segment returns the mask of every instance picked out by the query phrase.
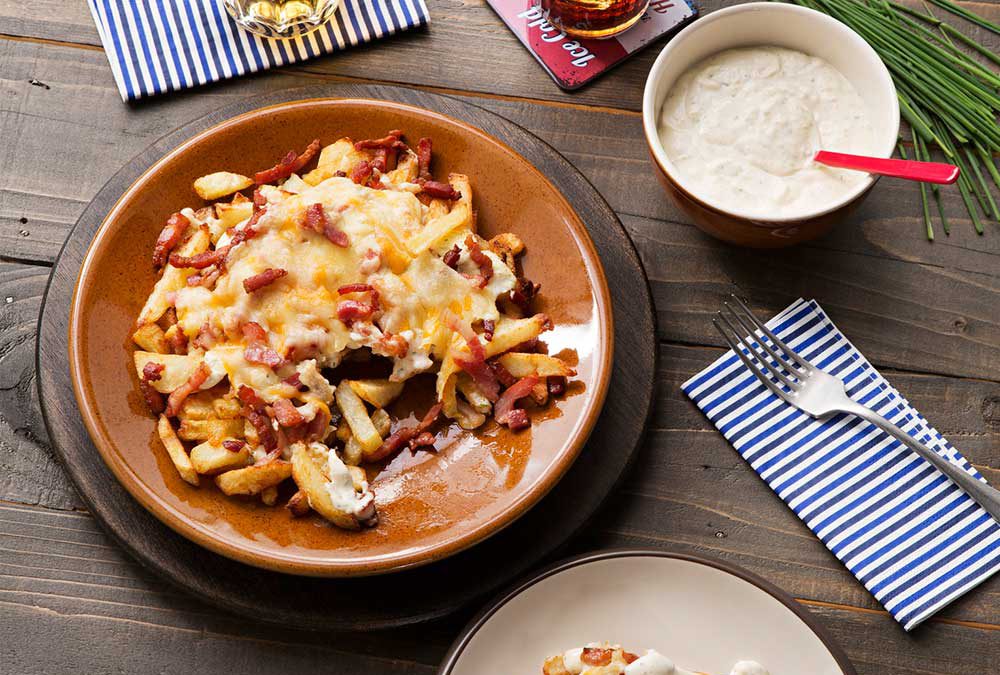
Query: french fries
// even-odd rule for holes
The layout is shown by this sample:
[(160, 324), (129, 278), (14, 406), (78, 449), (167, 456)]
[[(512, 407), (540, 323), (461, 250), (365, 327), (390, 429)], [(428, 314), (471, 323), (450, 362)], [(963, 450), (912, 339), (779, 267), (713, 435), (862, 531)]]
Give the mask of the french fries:
[(149, 323), (139, 327), (133, 334), (133, 341), (140, 347), (148, 352), (159, 354), (166, 354), (170, 353), (170, 348), (166, 338), (165, 333), (161, 327), (155, 323)]
[(164, 415), (160, 415), (157, 425), (157, 433), (164, 447), (182, 479), (193, 486), (199, 486), (198, 475), (184, 447), (178, 438), (169, 419)]
[(449, 177), (449, 181), (454, 188), (461, 193), (462, 197), (453, 203), (448, 212), (428, 220), (424, 226), (407, 240), (407, 246), (414, 255), (432, 247), (438, 240), (443, 238), (459, 227), (468, 227), (474, 231), (471, 203), (471, 187), (467, 176), (452, 173)]
[[(322, 461), (330, 459), (317, 457), (316, 453), (303, 443), (293, 445), (293, 453), (291, 462), (294, 479), (300, 490), (305, 494), (310, 507), (328, 520), (345, 529), (356, 530), (360, 528), (360, 524), (354, 515), (346, 512), (335, 505), (327, 488), (328, 478), (321, 467)], [(352, 482), (353, 488), (353, 478), (348, 477)]]
[(181, 439), (191, 441), (201, 441), (220, 442), (226, 438), (242, 437), (244, 426), (243, 420), (237, 419), (182, 419), (177, 434)]
[(210, 441), (206, 441), (192, 448), (190, 455), (190, 461), (195, 470), (200, 474), (212, 475), (247, 466), (250, 459), (249, 447), (245, 442), (238, 451), (232, 451), (223, 446), (221, 442), (215, 443)]
[(215, 200), (254, 185), (253, 179), (231, 172), (221, 171), (203, 176), (194, 181), (193, 188), (200, 198), (207, 201)]
[(168, 394), (187, 382), (202, 361), (201, 357), (194, 355), (179, 355), (141, 351), (135, 351), (133, 355), (135, 368), (140, 379), (142, 379), (144, 366), (151, 362), (163, 365), (164, 369), (160, 373), (160, 379), (149, 382), (157, 391)]
[(379, 379), (363, 379), (359, 380), (345, 380), (358, 397), (376, 408), (385, 408), (395, 400), (402, 392), (405, 383)]
[(499, 363), (512, 375), (519, 378), (534, 375), (541, 377), (559, 376), (566, 377), (576, 375), (575, 371), (561, 360), (545, 354), (509, 352), (498, 357)]
[(215, 481), (220, 490), (228, 496), (237, 495), (256, 495), (268, 488), (279, 484), (292, 475), (292, 463), (282, 460), (272, 460), (263, 464), (250, 466), (240, 469), (231, 470), (216, 476)]
[(365, 452), (372, 452), (382, 444), (382, 438), (375, 428), (362, 400), (346, 382), (342, 382), (336, 389), (335, 396), (338, 406), (354, 437)]

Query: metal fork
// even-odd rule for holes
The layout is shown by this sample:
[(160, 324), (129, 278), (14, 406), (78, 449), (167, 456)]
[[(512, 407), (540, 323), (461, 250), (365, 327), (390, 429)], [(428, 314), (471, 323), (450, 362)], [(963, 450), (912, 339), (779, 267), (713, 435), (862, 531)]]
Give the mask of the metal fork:
[(732, 295), (736, 307), (727, 302), (712, 323), (739, 358), (768, 389), (783, 400), (815, 418), (822, 418), (837, 413), (853, 414), (875, 425), (901, 442), (936, 467), (960, 487), (996, 519), (1000, 522), (1000, 492), (970, 475), (885, 418), (851, 399), (842, 380), (824, 372), (798, 355), (761, 322), (738, 296)]

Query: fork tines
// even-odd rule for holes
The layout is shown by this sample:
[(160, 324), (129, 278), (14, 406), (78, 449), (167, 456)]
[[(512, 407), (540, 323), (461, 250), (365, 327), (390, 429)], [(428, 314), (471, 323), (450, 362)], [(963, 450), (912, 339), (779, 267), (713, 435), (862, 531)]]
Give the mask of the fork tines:
[(735, 306), (725, 301), (722, 309), (713, 320), (713, 324), (727, 343), (748, 368), (774, 393), (784, 399), (794, 396), (801, 388), (801, 379), (812, 371), (812, 366), (789, 347), (758, 319), (742, 299), (734, 294), (730, 296), (735, 302)]

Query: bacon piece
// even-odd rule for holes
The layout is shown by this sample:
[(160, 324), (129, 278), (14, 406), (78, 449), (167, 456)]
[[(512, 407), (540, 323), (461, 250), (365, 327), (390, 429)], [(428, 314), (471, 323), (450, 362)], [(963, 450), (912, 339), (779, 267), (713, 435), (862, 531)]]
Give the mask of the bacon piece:
[(343, 295), (351, 293), (369, 292), (373, 292), (375, 298), (379, 297), (377, 291), (372, 285), (365, 283), (353, 283), (351, 284), (347, 284), (342, 286), (337, 289), (338, 294)]
[(278, 164), (267, 170), (255, 173), (254, 179), (257, 185), (272, 183), (282, 180), (297, 172), (311, 160), (321, 149), (320, 139), (314, 139), (300, 155), (296, 155), (294, 151), (289, 151)]
[(516, 280), (515, 286), (509, 293), (510, 301), (526, 312), (529, 311), (530, 303), (540, 290), (540, 285), (533, 282), (525, 278), (521, 277)]
[(453, 248), (445, 253), (442, 258), (443, 263), (455, 271), (457, 268), (461, 253), (459, 246), (456, 243)]
[(305, 423), (305, 419), (295, 406), (287, 399), (277, 399), (271, 406), (275, 418), (279, 425), (286, 427), (295, 427)]
[(420, 183), (421, 187), (421, 191), (434, 198), (454, 201), (461, 198), (462, 194), (453, 188), (450, 184), (431, 180), (426, 180)]
[(353, 167), (350, 176), (352, 181), (357, 184), (364, 185), (368, 182), (372, 175), (374, 167), (367, 161), (361, 161)]
[(561, 395), (565, 393), (567, 384), (565, 376), (551, 376), (547, 378), (548, 391), (550, 395), (557, 396)]
[(370, 318), (374, 313), (376, 308), (372, 305), (353, 300), (343, 300), (337, 304), (337, 317), (347, 325), (355, 321)]
[(430, 167), (432, 156), (432, 139), (425, 137), (420, 139), (417, 146), (418, 168), (418, 181), (428, 181), (432, 180), (432, 175), (430, 171)]
[(612, 650), (607, 648), (603, 648), (585, 647), (582, 652), (581, 657), (581, 661), (587, 665), (595, 667), (606, 666), (610, 664), (613, 656)]
[(279, 268), (266, 268), (263, 272), (244, 279), (242, 283), (246, 293), (250, 294), (267, 286), (288, 274), (286, 270)]
[(471, 259), (480, 268), (480, 288), (485, 287), (493, 276), (494, 272), (493, 268), (492, 261), (482, 250), (477, 240), (470, 234), (466, 238), (465, 243)]
[(168, 219), (155, 244), (152, 258), (154, 268), (158, 269), (162, 267), (166, 264), (168, 256), (175, 246), (179, 243), (190, 223), (189, 219), (180, 213), (174, 213)]
[(372, 167), (380, 172), (384, 173), (386, 170), (388, 162), (388, 151), (383, 148), (379, 148), (374, 151), (374, 155), (372, 161)]
[(192, 343), (196, 347), (206, 350), (210, 349), (217, 343), (219, 335), (209, 321), (205, 321), (202, 325)]
[(470, 355), (458, 354), (454, 356), (455, 363), (471, 376), (474, 382), (487, 399), (494, 402), (498, 400), (500, 385), (490, 365), (485, 362), (485, 353), (476, 335), (466, 341), (470, 350)]
[(232, 452), (238, 452), (243, 449), (243, 447), (247, 445), (245, 441), (236, 439), (228, 439), (224, 440), (222, 444), (225, 449)]
[(422, 432), (409, 441), (409, 448), (413, 451), (421, 447), (433, 447), (434, 443), (436, 439), (435, 435), (429, 432)]
[(143, 368), (141, 380), (148, 382), (159, 381), (162, 377), (162, 373), (165, 368), (164, 364), (149, 361)]
[(306, 229), (314, 231), (324, 235), (330, 242), (337, 246), (344, 248), (349, 247), (349, 240), (347, 234), (338, 228), (329, 219), (322, 204), (316, 203), (307, 207), (300, 222), (300, 226)]
[(502, 364), (498, 359), (494, 359), (488, 364), (496, 377), (503, 387), (511, 387), (517, 380)]
[(331, 420), (330, 414), (317, 414), (308, 424), (305, 430), (305, 438), (312, 440), (316, 440), (323, 441)]
[(173, 391), (168, 398), (165, 413), (168, 417), (173, 417), (177, 415), (185, 399), (201, 387), (207, 379), (211, 373), (210, 368), (202, 361), (186, 382)]
[(140, 378), (140, 389), (147, 406), (154, 415), (157, 415), (163, 411), (165, 406), (163, 395), (153, 387), (150, 383), (161, 379), (165, 365), (153, 362), (148, 362), (143, 368), (142, 374)]
[(526, 410), (522, 408), (514, 408), (507, 414), (506, 423), (509, 429), (513, 431), (518, 431), (530, 427), (530, 419), (528, 418)]
[(284, 363), (284, 359), (274, 350), (270, 347), (267, 341), (267, 335), (263, 328), (255, 322), (247, 322), (242, 327), (242, 333), (248, 343), (244, 353), (245, 360), (251, 363), (266, 365), (272, 368), (276, 368)]
[(256, 213), (262, 210), (266, 207), (268, 203), (266, 198), (263, 194), (259, 189), (255, 189), (253, 193), (252, 199), (253, 203), (253, 212)]
[(637, 660), (638, 660), (639, 656), (633, 653), (627, 652), (623, 652), (623, 657), (626, 663), (630, 664)]
[(494, 336), (495, 328), (495, 321), (488, 319), (484, 319), (482, 323), (483, 329), (483, 337), (487, 342), (491, 342)]
[(186, 268), (203, 269), (215, 264), (224, 259), (229, 250), (229, 246), (224, 246), (214, 250), (206, 251), (189, 257), (180, 255), (176, 253), (171, 253), (169, 257), (170, 264), (178, 268)]
[[(393, 455), (405, 446), (418, 438), (424, 442), (427, 437), (421, 438), (426, 432), (430, 437), (430, 443), (421, 442), (420, 446), (432, 445), (434, 441), (433, 435), (429, 434), (429, 430), (438, 419), (443, 408), (442, 403), (437, 403), (430, 408), (422, 419), (416, 426), (404, 427), (398, 429), (385, 439), (380, 447), (375, 450), (368, 458), (368, 461), (380, 461)], [(418, 447), (411, 444), (411, 448)]]
[(174, 329), (171, 334), (169, 340), (172, 352), (175, 354), (188, 354), (188, 341), (187, 337), (182, 330)]
[(407, 147), (400, 140), (403, 133), (401, 130), (391, 130), (385, 137), (377, 139), (367, 139), (355, 142), (354, 147), (357, 150), (372, 149), (388, 149), (392, 148)]
[(384, 333), (379, 339), (377, 345), (377, 353), (386, 356), (398, 358), (404, 358), (407, 354), (409, 350), (409, 344), (405, 337), (397, 334)]
[(300, 375), (297, 371), (290, 376), (283, 379), (282, 382), (291, 386), (301, 391), (307, 390), (308, 388), (303, 389), (304, 386), (301, 382)]
[(518, 400), (530, 395), (533, 387), (539, 382), (539, 378), (533, 375), (529, 375), (520, 379), (504, 391), (494, 407), (494, 417), (499, 424), (507, 424), (507, 418), (509, 414), (514, 408)]
[(278, 446), (278, 440), (270, 420), (265, 411), (264, 401), (259, 397), (255, 390), (245, 385), (240, 385), (237, 394), (244, 407), (243, 414), (254, 428), (261, 444), (268, 451), (274, 451)]

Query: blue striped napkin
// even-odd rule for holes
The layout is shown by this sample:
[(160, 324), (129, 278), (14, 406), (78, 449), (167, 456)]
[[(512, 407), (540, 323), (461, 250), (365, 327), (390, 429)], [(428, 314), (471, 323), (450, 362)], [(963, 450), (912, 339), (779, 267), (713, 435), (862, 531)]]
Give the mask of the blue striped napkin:
[[(681, 387), (752, 467), (907, 631), (1000, 569), (1000, 525), (940, 471), (887, 434), (855, 416), (840, 414), (823, 421), (811, 419), (767, 390), (731, 350)], [(845, 381), (852, 398), (885, 416), (978, 479), (985, 480), (868, 362), (829, 319), (816, 302), (799, 299), (766, 325), (808, 361)]]
[(428, 23), (429, 15), (423, 0), (342, 0), (332, 21), (307, 36), (288, 40), (262, 38), (239, 28), (228, 15), (220, 0), (89, 0), (89, 5), (123, 100), (130, 101), (161, 93), (178, 90), (304, 60), (343, 49)]

